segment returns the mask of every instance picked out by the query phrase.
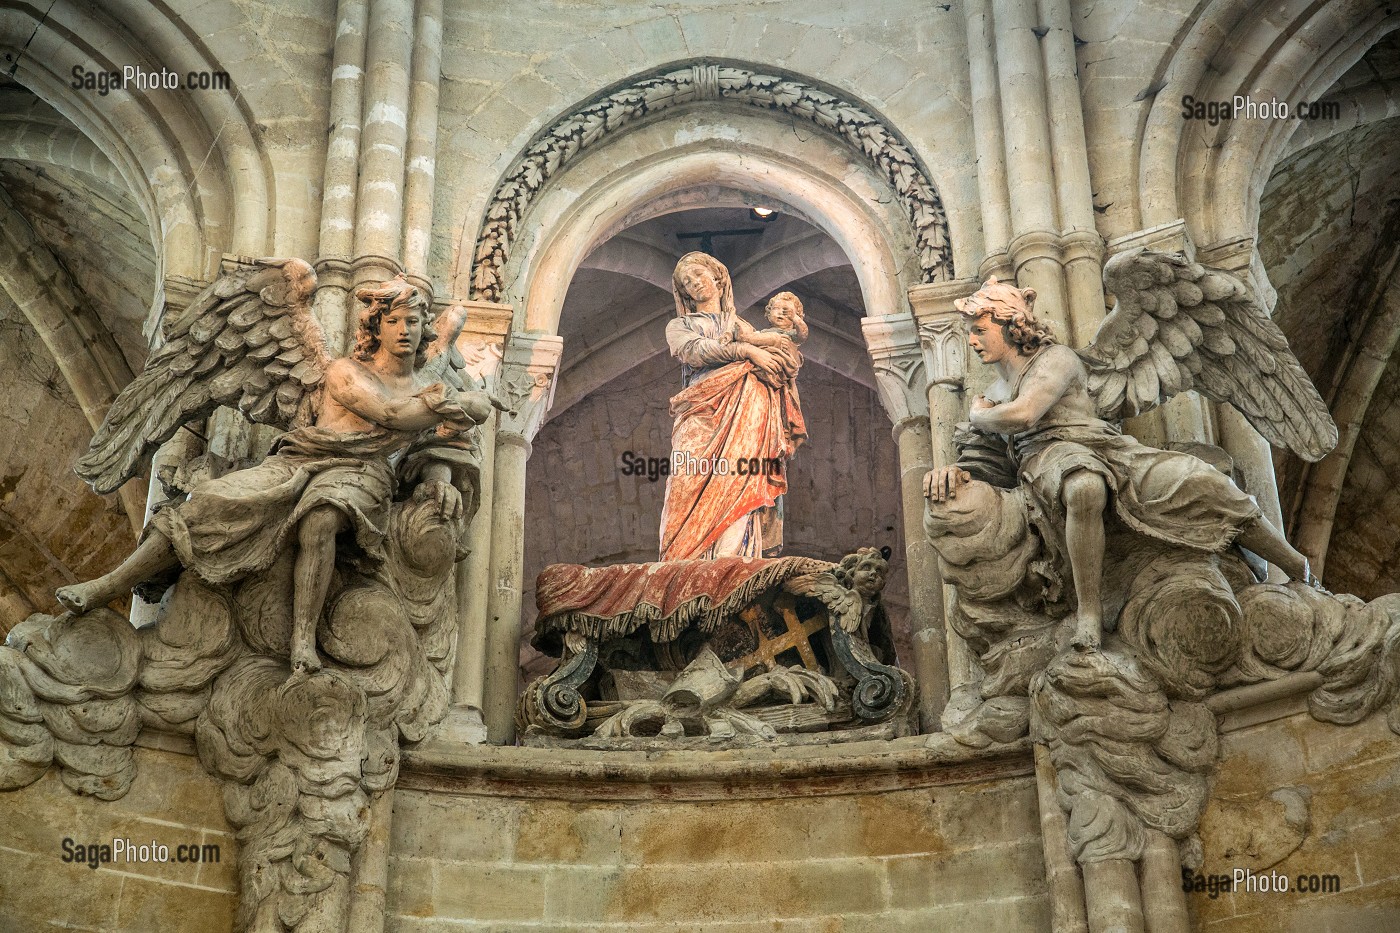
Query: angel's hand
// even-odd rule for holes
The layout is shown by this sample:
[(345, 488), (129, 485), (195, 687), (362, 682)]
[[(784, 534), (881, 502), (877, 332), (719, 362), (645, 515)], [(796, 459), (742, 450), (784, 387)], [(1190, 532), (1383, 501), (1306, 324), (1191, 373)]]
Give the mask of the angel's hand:
[(956, 491), (958, 487), (971, 482), (972, 478), (968, 472), (956, 466), (949, 466), (927, 473), (924, 480), (924, 496), (934, 502), (942, 502), (956, 498)]
[(985, 395), (979, 395), (971, 401), (970, 410), (976, 412), (989, 410), (995, 407), (995, 403), (991, 402)]
[(477, 424), (484, 423), (491, 415), (493, 409), (502, 411), (507, 410), (502, 402), (484, 391), (476, 390), (469, 390), (458, 393), (458, 398), (463, 411), (470, 420)]
[(431, 500), (436, 502), (440, 516), (446, 520), (455, 520), (463, 516), (463, 501), (460, 491), (449, 482), (438, 480), (429, 480), (422, 483), (415, 489), (414, 498), (419, 501)]

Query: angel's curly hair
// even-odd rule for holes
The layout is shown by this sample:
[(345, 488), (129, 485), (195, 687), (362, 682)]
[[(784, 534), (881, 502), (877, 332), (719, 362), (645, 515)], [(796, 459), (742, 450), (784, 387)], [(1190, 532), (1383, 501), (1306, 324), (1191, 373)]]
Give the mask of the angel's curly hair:
[(833, 572), (838, 583), (848, 589), (852, 587), (855, 573), (864, 566), (877, 568), (885, 579), (889, 576), (888, 551), (871, 547), (863, 547), (852, 553), (844, 556)]
[(978, 291), (968, 298), (955, 300), (954, 307), (970, 323), (985, 314), (1001, 325), (1007, 341), (1023, 353), (1031, 353), (1057, 342), (1049, 323), (1037, 319), (1032, 308), (1037, 294), (1033, 288), (1018, 288), (1011, 284), (1001, 282), (993, 275)]
[(383, 316), (392, 308), (404, 308), (419, 313), (423, 320), (422, 336), (415, 355), (415, 369), (425, 364), (431, 346), (438, 336), (432, 327), (433, 313), (421, 290), (410, 284), (401, 274), (386, 282), (365, 285), (355, 290), (354, 297), (365, 305), (360, 314), (355, 347), (352, 352), (354, 358), (361, 361), (369, 361), (380, 347), (380, 329)]

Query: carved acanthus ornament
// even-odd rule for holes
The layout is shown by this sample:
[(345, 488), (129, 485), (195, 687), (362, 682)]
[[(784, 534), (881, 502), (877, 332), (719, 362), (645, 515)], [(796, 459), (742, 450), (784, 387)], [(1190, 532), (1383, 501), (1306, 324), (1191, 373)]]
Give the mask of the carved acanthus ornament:
[(945, 386), (950, 389), (963, 389), (966, 373), (966, 362), (964, 354), (965, 335), (957, 312), (950, 312), (918, 322), (919, 343), (922, 350), (929, 384)]
[(542, 133), (507, 172), (488, 205), (474, 252), (473, 297), (498, 302), (502, 294), (502, 275), (522, 217), (545, 184), (582, 151), (605, 140), (611, 134), (646, 117), (683, 104), (705, 101), (728, 102), (787, 113), (835, 134), (854, 149), (890, 184), (911, 224), (923, 283), (953, 278), (953, 263), (946, 213), (936, 189), (910, 146), (883, 120), (852, 101), (790, 77), (759, 73), (737, 66), (700, 63), (648, 77), (571, 110)]
[(457, 352), (461, 358), (461, 368), (488, 392), (497, 392), (500, 369), (513, 315), (511, 306), (472, 301), (462, 303), (467, 311), (467, 321), (455, 344)]
[(879, 396), (892, 421), (897, 425), (911, 418), (928, 416), (926, 366), (915, 321), (908, 315), (896, 314), (862, 319), (862, 328), (871, 356)]
[(501, 413), (499, 431), (532, 440), (539, 430), (552, 403), (556, 382), (557, 369), (563, 347), (563, 339), (557, 336), (517, 333), (510, 334), (498, 371), (497, 392), (511, 410)]

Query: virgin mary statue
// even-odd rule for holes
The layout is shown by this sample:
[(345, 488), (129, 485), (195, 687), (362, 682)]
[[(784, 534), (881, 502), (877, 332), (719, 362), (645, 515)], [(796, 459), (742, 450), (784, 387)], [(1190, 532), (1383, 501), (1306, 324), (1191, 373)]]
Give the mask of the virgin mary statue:
[(672, 276), (677, 315), (665, 328), (669, 350), (681, 361), (683, 389), (670, 402), (673, 419), (672, 452), (661, 525), (660, 560), (776, 556), (782, 548), (781, 499), (787, 488), (786, 463), (807, 435), (794, 383), (801, 356), (788, 338), (772, 331), (757, 331), (736, 314), (728, 269), (708, 254), (693, 252), (681, 257)]

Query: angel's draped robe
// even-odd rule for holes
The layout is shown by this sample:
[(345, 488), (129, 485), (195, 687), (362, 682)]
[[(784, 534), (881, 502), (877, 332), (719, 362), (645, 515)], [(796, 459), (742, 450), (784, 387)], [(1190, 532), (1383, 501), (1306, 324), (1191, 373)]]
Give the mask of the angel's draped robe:
[[(669, 347), (683, 365), (683, 390), (673, 397), (672, 472), (668, 478), (661, 527), (661, 561), (733, 556), (752, 557), (775, 554), (781, 545), (779, 502), (787, 487), (785, 466), (806, 433), (793, 382), (775, 388), (763, 382), (734, 345), (745, 325), (735, 318), (726, 325), (710, 314), (696, 313), (673, 319), (665, 330)], [(783, 470), (740, 470), (740, 461), (750, 464), (782, 464)], [(704, 471), (691, 465), (708, 464)]]
[[(476, 449), (463, 432), (398, 432), (380, 428), (368, 432), (344, 433), (314, 426), (293, 429), (278, 439), (268, 457), (255, 466), (197, 484), (186, 501), (156, 511), (150, 524), (171, 542), (182, 565), (213, 585), (232, 582), (269, 568), (292, 538), (301, 519), (316, 507), (333, 507), (347, 518), (349, 528), (338, 537), (337, 558), (367, 572), (383, 562), (390, 507), (400, 486), (413, 485), (428, 462), (444, 463), (452, 470), (454, 486), (472, 493), (479, 466)], [(419, 392), (431, 404), (447, 404), (440, 385)]]
[[(1081, 469), (1103, 477), (1115, 515), (1129, 528), (1153, 538), (1202, 551), (1220, 552), (1229, 546), (1247, 523), (1263, 515), (1255, 500), (1237, 487), (1228, 476), (1191, 454), (1148, 447), (1104, 421), (1068, 412), (1058, 402), (1030, 429), (1005, 439), (979, 431), (983, 436), (1000, 438), (1006, 462), (998, 465), (984, 459), (991, 447), (979, 444), (980, 452), (965, 450), (959, 465), (995, 483), (995, 472), (1010, 467), (1003, 477), (1013, 477), (1026, 488), (1045, 521), (1035, 522), (1050, 548), (1064, 556), (1066, 515), (1060, 496), (1067, 476)], [(1045, 355), (1040, 352), (1023, 373), (1020, 382), (1038, 365), (1045, 365)]]

